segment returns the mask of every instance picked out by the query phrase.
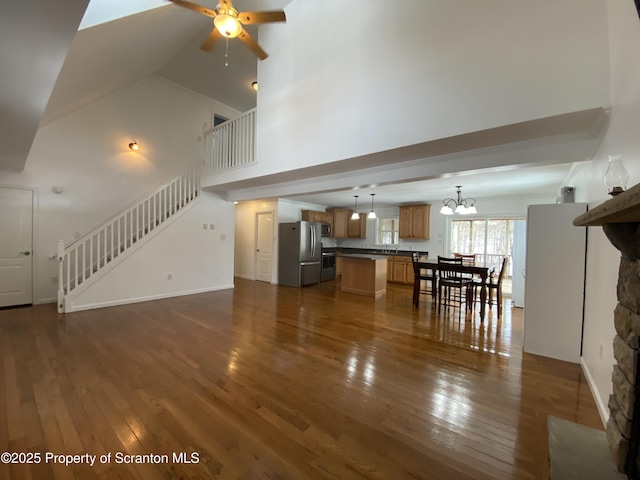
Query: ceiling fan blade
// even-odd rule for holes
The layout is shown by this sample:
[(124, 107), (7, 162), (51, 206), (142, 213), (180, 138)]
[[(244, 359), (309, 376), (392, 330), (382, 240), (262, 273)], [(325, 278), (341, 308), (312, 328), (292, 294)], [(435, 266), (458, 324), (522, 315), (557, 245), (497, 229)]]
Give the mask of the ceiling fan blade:
[(208, 52), (211, 51), (216, 44), (218, 40), (222, 38), (222, 34), (215, 28), (213, 28), (208, 36), (202, 44), (200, 48), (204, 51)]
[(246, 25), (252, 24), (256, 24), (278, 22), (285, 22), (286, 20), (285, 11), (262, 11), (260, 12), (240, 12), (238, 16), (240, 22)]
[(192, 2), (187, 1), (183, 0), (168, 0), (177, 5), (191, 10), (213, 18), (217, 15), (215, 11), (201, 6)]
[(243, 29), (241, 33), (237, 37), (261, 60), (265, 60), (268, 56), (266, 52), (264, 52), (254, 39)]

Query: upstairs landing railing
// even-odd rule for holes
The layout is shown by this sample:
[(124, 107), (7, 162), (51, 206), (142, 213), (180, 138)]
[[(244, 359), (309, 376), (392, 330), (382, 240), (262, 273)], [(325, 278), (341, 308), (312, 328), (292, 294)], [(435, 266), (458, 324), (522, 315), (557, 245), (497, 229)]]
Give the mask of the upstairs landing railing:
[(62, 240), (58, 240), (58, 311), (63, 314), (65, 306), (65, 297), (101, 273), (107, 266), (111, 266), (126, 255), (128, 251), (144, 238), (155, 233), (159, 227), (185, 208), (201, 195), (200, 172), (203, 167), (199, 166), (149, 193), (143, 198), (66, 247)]
[(204, 175), (212, 174), (243, 166), (255, 164), (256, 109), (252, 109), (239, 117), (221, 124), (205, 131), (205, 158)]

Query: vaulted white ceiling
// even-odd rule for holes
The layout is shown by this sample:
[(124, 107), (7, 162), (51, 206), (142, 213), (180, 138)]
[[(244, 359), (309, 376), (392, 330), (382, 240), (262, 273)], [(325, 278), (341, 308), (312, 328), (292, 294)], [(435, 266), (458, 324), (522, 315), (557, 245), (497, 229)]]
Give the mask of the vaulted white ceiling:
[[(127, 15), (102, 23), (93, 17), (84, 21), (91, 26), (77, 31), (88, 0), (62, 0), (53, 8), (47, 0), (33, 0), (29, 2), (11, 2), (0, 7), (0, 62), (11, 67), (3, 70), (0, 87), (0, 170), (22, 170), (37, 128), (101, 97), (150, 75), (156, 74), (240, 111), (245, 111), (256, 106), (256, 94), (250, 85), (257, 77), (257, 59), (239, 40), (228, 43), (229, 66), (225, 68), (225, 44), (221, 41), (210, 54), (198, 49), (212, 26), (211, 19), (162, 0), (146, 0), (139, 3), (149, 10), (131, 14), (132, 3), (122, 0), (100, 1), (112, 12), (117, 3), (128, 8)], [(403, 203), (412, 200), (428, 189), (437, 197), (451, 190), (451, 185), (475, 183), (483, 190), (497, 196), (511, 194), (516, 188), (521, 195), (535, 188), (537, 192), (555, 192), (572, 167), (569, 163), (559, 166), (536, 166), (525, 172), (520, 169), (493, 169), (471, 180), (467, 173), (465, 180), (449, 179), (441, 175), (409, 181), (405, 180), (377, 186), (385, 189), (386, 203)], [(290, 192), (290, 198), (328, 205), (349, 204), (354, 194), (353, 188), (363, 188), (363, 183), (354, 178), (349, 186), (333, 189), (309, 186), (307, 193)], [(246, 11), (285, 8), (292, 0), (235, 0), (233, 6)], [(237, 198), (259, 198), (264, 185), (257, 185), (255, 191), (236, 195)], [(217, 0), (200, 0), (200, 4), (214, 9)], [(247, 187), (247, 185), (230, 185), (226, 193)], [(247, 29), (258, 40), (258, 27), (252, 26)], [(337, 174), (329, 169), (319, 175)], [(155, 8), (148, 7), (153, 3), (166, 5)], [(20, 49), (12, 48), (17, 43), (21, 45)], [(47, 61), (26, 61), (35, 58)], [(33, 14), (40, 10), (41, 18)], [(522, 183), (523, 173), (528, 180)]]
[[(74, 40), (44, 116), (43, 123), (47, 123), (100, 97), (152, 74), (157, 74), (208, 97), (213, 98), (239, 111), (245, 111), (254, 107), (256, 102), (255, 92), (250, 86), (257, 76), (257, 59), (239, 40), (229, 41), (229, 66), (225, 67), (225, 46), (223, 41), (211, 53), (203, 52), (199, 47), (212, 27), (212, 19), (164, 1), (165, 6), (138, 13), (80, 30)], [(252, 10), (257, 2), (237, 0), (233, 5), (242, 10)], [(200, 4), (211, 8), (215, 7), (216, 1), (204, 0)], [(257, 37), (257, 27), (251, 27), (249, 32)]]
[(2, 68), (0, 76), (0, 169), (12, 171), (22, 171), (42, 116), (65, 58), (68, 49), (74, 37), (89, 0), (62, 0), (55, 2), (44, 0), (30, 0), (32, 1), (4, 2), (0, 3), (0, 64)]
[[(38, 127), (154, 73), (240, 111), (245, 111), (256, 106), (256, 93), (250, 86), (257, 76), (257, 59), (239, 40), (229, 41), (229, 66), (225, 67), (225, 46), (223, 41), (209, 54), (198, 48), (212, 27), (211, 19), (163, 0), (142, 0), (135, 2), (124, 0), (93, 0), (88, 9), (89, 0), (31, 0), (27, 2), (4, 2), (0, 7), (0, 61), (3, 66), (0, 87), (0, 170), (22, 171)], [(264, 0), (236, 0), (233, 5), (242, 11), (283, 8), (292, 0), (270, 0), (266, 9)], [(203, 6), (214, 8), (217, 0), (200, 0)], [(246, 29), (257, 39), (259, 27), (251, 26)]]

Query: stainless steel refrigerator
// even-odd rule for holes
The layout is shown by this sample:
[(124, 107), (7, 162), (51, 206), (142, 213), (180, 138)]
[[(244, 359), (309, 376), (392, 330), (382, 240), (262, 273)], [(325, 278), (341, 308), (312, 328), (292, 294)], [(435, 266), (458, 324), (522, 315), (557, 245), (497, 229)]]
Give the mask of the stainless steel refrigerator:
[(278, 284), (297, 287), (319, 283), (321, 278), (321, 223), (300, 221), (293, 223), (279, 223), (278, 252)]

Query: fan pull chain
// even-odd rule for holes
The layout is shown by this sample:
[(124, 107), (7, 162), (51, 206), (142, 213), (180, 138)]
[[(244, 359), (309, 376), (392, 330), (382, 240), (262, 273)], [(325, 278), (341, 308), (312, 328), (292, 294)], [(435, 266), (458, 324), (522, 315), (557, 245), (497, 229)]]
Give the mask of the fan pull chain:
[(228, 49), (229, 39), (230, 38), (226, 37), (225, 58), (225, 66), (226, 68), (229, 64), (228, 59)]

